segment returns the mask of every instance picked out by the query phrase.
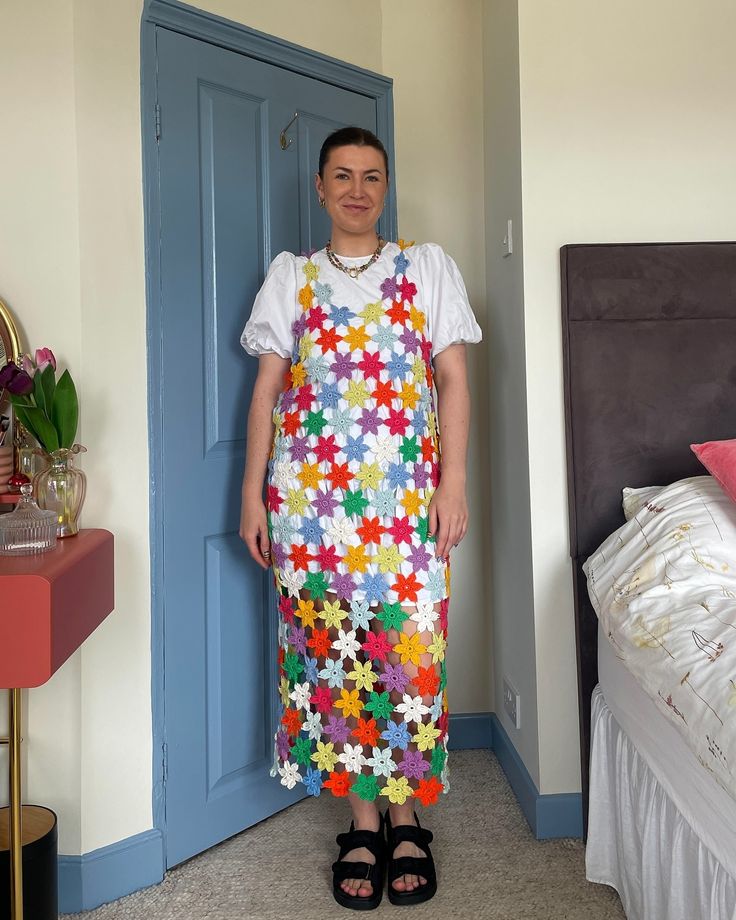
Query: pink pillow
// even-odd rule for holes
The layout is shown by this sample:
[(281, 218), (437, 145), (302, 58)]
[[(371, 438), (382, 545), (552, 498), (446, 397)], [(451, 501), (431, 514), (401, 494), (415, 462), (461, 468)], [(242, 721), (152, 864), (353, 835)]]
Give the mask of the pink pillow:
[(736, 502), (736, 439), (706, 442), (701, 444), (691, 444), (691, 448), (700, 461), (717, 481), (729, 497)]

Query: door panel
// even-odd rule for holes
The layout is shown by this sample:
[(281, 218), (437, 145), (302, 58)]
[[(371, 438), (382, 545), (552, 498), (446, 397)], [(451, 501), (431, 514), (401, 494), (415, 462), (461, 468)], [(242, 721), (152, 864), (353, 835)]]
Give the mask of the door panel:
[[(277, 710), (277, 617), (272, 575), (254, 564), (238, 535), (246, 421), (258, 360), (244, 354), (238, 339), (271, 258), (284, 248), (296, 252), (324, 244), (329, 229), (312, 185), (319, 149), (325, 135), (341, 124), (357, 123), (375, 130), (375, 100), (161, 28), (157, 30), (158, 93), (161, 115), (159, 151), (161, 277), (163, 585), (165, 681), (164, 699), (167, 770), (165, 779), (167, 866), (172, 866), (299, 799), (300, 789), (289, 791), (269, 775)], [(297, 111), (301, 114), (289, 133), (295, 140), (283, 151), (278, 136)]]

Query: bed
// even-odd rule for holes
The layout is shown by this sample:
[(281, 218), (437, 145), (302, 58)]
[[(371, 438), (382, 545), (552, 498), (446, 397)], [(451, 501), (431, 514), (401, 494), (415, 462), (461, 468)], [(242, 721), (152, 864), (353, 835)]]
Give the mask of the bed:
[(618, 889), (629, 920), (736, 920), (736, 800), (703, 765), (681, 735), (634, 678), (608, 640), (591, 602), (583, 564), (623, 522), (622, 488), (672, 484), (705, 472), (688, 445), (736, 436), (736, 243), (730, 243), (583, 245), (565, 246), (561, 253), (564, 360), (570, 538), (574, 589), (587, 876)]

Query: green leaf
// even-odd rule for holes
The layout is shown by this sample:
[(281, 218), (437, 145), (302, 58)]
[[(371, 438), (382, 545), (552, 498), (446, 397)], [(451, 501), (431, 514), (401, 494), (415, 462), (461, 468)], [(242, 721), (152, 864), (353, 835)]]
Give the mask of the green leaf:
[(43, 411), (46, 411), (46, 396), (42, 379), (42, 374), (37, 371), (33, 377), (33, 398), (37, 407)]
[(53, 424), (58, 432), (60, 447), (69, 448), (73, 445), (78, 423), (78, 400), (75, 386), (69, 371), (65, 370), (56, 385), (51, 414)]
[(15, 416), (35, 440), (40, 442), (39, 436), (34, 429), (32, 424), (26, 413), (28, 406), (25, 404), (19, 404), (13, 397), (12, 403)]
[[(36, 407), (24, 407), (22, 410), (30, 424), (30, 430), (45, 450), (50, 453), (60, 447), (59, 440), (56, 429), (48, 419), (43, 411)], [(23, 419), (20, 420), (24, 425)]]
[[(51, 418), (51, 411), (53, 404), (56, 384), (54, 367), (50, 364), (40, 373), (45, 403), (44, 405), (47, 417)], [(36, 377), (40, 376), (37, 372)], [(34, 387), (34, 395), (35, 393), (35, 385)]]

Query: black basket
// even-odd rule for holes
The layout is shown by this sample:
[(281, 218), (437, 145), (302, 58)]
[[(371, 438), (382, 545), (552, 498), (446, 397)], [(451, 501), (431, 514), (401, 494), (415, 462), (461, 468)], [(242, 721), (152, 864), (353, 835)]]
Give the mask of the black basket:
[[(23, 872), (24, 920), (58, 920), (58, 875), (57, 862), (58, 850), (57, 815), (49, 809), (41, 806), (23, 805)], [(11, 920), (10, 879), (9, 849), (0, 847), (0, 920)], [(0, 827), (5, 832), (3, 836), (10, 838), (7, 832), (9, 816), (8, 807), (0, 808)], [(39, 834), (31, 830), (32, 818), (45, 818), (43, 830)]]

